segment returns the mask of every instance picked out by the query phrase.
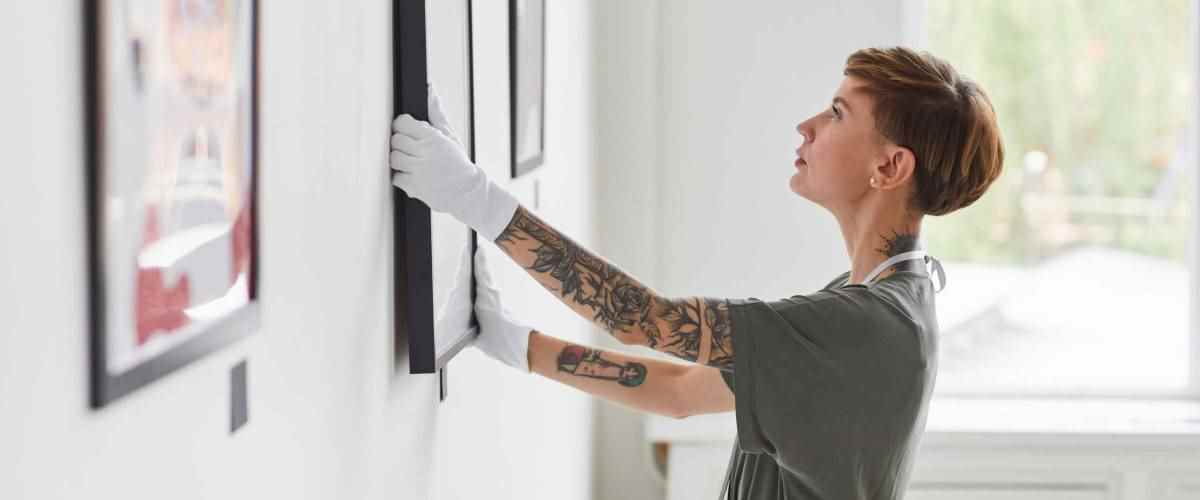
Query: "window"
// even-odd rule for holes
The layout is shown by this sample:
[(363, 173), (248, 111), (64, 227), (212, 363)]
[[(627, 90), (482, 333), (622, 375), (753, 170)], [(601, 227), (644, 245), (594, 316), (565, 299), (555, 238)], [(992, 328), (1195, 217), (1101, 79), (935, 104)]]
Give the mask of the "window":
[(942, 395), (1179, 397), (1200, 395), (1200, 337), (1192, 314), (1197, 160), (1195, 0), (1066, 0), (1047, 2), (1035, 0), (923, 0), (924, 48), (950, 62), (986, 89), (997, 111), (1006, 148), (1004, 172), (980, 202), (947, 217), (927, 217), (924, 230), (927, 247), (946, 264), (949, 285), (937, 298), (941, 337), (937, 392)]

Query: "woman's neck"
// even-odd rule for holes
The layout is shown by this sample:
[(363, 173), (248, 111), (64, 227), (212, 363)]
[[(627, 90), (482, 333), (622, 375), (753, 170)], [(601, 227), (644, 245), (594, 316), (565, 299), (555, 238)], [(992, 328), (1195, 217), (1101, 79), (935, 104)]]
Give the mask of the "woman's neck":
[[(905, 210), (859, 210), (856, 217), (838, 218), (846, 242), (851, 264), (851, 272), (847, 284), (861, 284), (868, 274), (884, 261), (893, 256), (920, 248), (920, 240), (921, 218)], [(888, 269), (877, 276), (875, 281), (891, 274), (892, 269)]]

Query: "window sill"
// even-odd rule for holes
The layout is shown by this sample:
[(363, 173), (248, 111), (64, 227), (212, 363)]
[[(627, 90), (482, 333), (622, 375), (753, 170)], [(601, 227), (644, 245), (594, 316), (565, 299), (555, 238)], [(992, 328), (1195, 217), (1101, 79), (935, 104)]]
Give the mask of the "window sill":
[(985, 445), (994, 446), (1013, 445), (1082, 446), (1145, 445), (1149, 446), (1190, 444), (1200, 446), (1200, 400), (1182, 400), (1058, 399), (1005, 399), (935, 398), (931, 407), (923, 442), (925, 446)]
[[(1200, 400), (1021, 399), (934, 398), (922, 440), (922, 447), (991, 447), (1092, 446), (1113, 447), (1200, 446)], [(645, 431), (646, 441), (682, 444), (730, 444), (736, 433), (733, 412), (676, 419), (653, 416), (647, 417)]]

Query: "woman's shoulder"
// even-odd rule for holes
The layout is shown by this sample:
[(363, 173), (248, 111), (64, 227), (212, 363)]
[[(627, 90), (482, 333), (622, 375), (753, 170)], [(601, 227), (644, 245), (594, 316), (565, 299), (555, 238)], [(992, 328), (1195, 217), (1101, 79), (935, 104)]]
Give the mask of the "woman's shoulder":
[(858, 318), (880, 314), (888, 316), (897, 309), (903, 312), (902, 316), (912, 318), (919, 315), (918, 311), (925, 309), (926, 303), (932, 301), (932, 286), (926, 273), (911, 271), (898, 271), (870, 285), (859, 284), (847, 285), (851, 271), (844, 271), (818, 290), (772, 300), (762, 300), (755, 298), (729, 301), (734, 307), (754, 304), (767, 307), (777, 313), (785, 311), (809, 311), (826, 315), (844, 312)]
[(923, 359), (927, 334), (936, 330), (932, 305), (918, 298), (921, 285), (915, 280), (923, 277), (914, 273), (903, 275), (897, 273), (868, 287), (861, 285), (839, 286), (846, 281), (848, 273), (843, 273), (824, 289), (774, 300), (753, 299), (731, 303), (730, 308), (734, 323), (759, 337), (773, 339), (782, 345), (798, 340), (807, 345), (816, 345), (829, 352), (861, 353), (868, 352), (911, 353), (896, 359)]
[(862, 320), (893, 322), (897, 320), (910, 326), (927, 327), (933, 313), (934, 290), (928, 274), (922, 271), (899, 270), (869, 285), (860, 284), (848, 285), (849, 271), (842, 273), (822, 289), (814, 293), (793, 297), (809, 299), (805, 301), (832, 312), (841, 311)]

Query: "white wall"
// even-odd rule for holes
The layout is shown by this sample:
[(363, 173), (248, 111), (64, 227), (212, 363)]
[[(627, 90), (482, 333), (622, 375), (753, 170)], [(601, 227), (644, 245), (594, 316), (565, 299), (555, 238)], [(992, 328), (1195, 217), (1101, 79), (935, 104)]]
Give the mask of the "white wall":
[[(903, 0), (849, 0), (834, 2), (775, 0), (732, 2), (716, 0), (666, 0), (648, 2), (604, 1), (597, 11), (599, 142), (598, 191), (601, 252), (663, 294), (774, 298), (814, 290), (847, 268), (846, 250), (835, 220), (823, 210), (789, 192), (794, 148), (800, 143), (794, 125), (826, 106), (840, 81), (845, 58), (853, 51), (866, 46), (900, 44)], [(662, 498), (663, 486), (646, 471), (642, 416), (621, 408), (601, 404), (598, 434), (598, 499)]]
[[(598, 113), (596, 198), (599, 209), (596, 220), (602, 237), (595, 250), (652, 288), (661, 285), (658, 248), (661, 213), (659, 190), (659, 74), (657, 70), (661, 3), (633, 0), (597, 2), (595, 55)], [(643, 500), (663, 498), (665, 485), (654, 470), (650, 450), (642, 438), (641, 413), (600, 400), (597, 405), (596, 430), (597, 440), (596, 499)], [(600, 345), (606, 348), (631, 351), (611, 338), (605, 338)], [(652, 355), (651, 351), (644, 349), (637, 354)]]
[[(450, 364), (450, 401), (438, 404), (436, 377), (407, 375), (407, 366), (393, 366), (391, 351), (391, 227), (386, 159), (390, 110), (390, 2), (263, 1), (262, 31), (260, 224), (262, 327), (254, 336), (199, 361), (97, 412), (87, 408), (87, 308), (84, 185), (81, 12), (79, 1), (0, 3), (0, 135), (5, 163), (0, 169), (0, 426), (0, 498), (369, 498), (590, 498), (592, 402), (580, 394), (511, 371), (470, 349)], [(593, 142), (589, 58), (591, 5), (578, 1), (548, 1), (548, 131), (554, 131), (540, 181), (556, 188), (542, 190), (540, 212), (585, 244), (591, 240)], [(559, 336), (586, 342), (591, 330), (512, 267), (498, 262), (495, 271), (513, 309), (538, 312), (536, 326)], [(228, 369), (240, 359), (249, 359), (250, 423), (233, 436), (228, 434)], [(513, 188), (528, 197), (528, 181)]]

